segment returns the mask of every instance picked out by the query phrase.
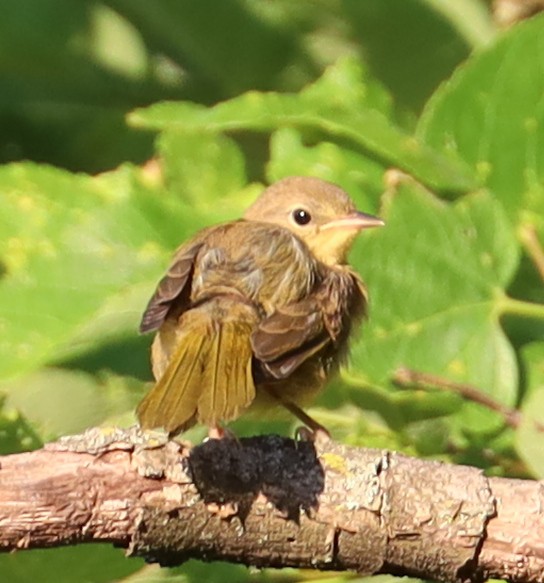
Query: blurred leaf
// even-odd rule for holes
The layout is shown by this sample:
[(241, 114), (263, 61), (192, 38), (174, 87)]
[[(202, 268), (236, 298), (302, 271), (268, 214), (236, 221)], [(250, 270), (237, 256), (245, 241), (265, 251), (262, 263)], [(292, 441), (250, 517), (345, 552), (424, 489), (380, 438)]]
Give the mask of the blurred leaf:
[(449, 425), (442, 419), (430, 419), (414, 423), (407, 427), (407, 432), (419, 455), (424, 456), (434, 456), (443, 454), (448, 448), (451, 431)]
[(319, 79), (305, 87), (300, 93), (309, 101), (313, 101), (318, 104), (330, 103), (354, 111), (361, 107), (382, 113), (386, 118), (392, 118), (394, 114), (393, 101), (391, 96), (383, 86), (368, 71), (364, 61), (350, 57), (341, 57), (332, 65), (326, 68)]
[(36, 449), (42, 445), (42, 442), (34, 429), (17, 411), (5, 407), (5, 400), (3, 396), (0, 396), (0, 455), (4, 455)]
[(142, 568), (143, 560), (134, 558), (128, 560), (122, 550), (113, 548), (110, 544), (90, 544), (43, 550), (34, 550), (8, 554), (4, 553), (0, 555), (0, 571), (4, 580), (10, 583), (27, 583), (32, 580), (41, 583), (106, 583), (116, 581)]
[(285, 67), (304, 56), (298, 47), (296, 35), (289, 34), (289, 21), (271, 23), (262, 18), (263, 14), (254, 9), (253, 4), (237, 0), (223, 0), (219, 3), (212, 0), (201, 0), (196, 3), (190, 0), (163, 0), (158, 3), (150, 3), (145, 0), (107, 0), (107, 4), (124, 16), (139, 30), (149, 47), (168, 56), (174, 62), (185, 69), (195, 82), (206, 88), (208, 93), (213, 92), (216, 99), (228, 97), (250, 88), (268, 89), (277, 84), (278, 77)]
[[(157, 130), (172, 129), (187, 132), (216, 132), (240, 130), (250, 130), (271, 132), (283, 126), (293, 126), (303, 129), (319, 130), (328, 136), (350, 141), (358, 148), (387, 164), (398, 166), (437, 189), (465, 190), (475, 186), (472, 174), (465, 165), (452, 157), (445, 156), (427, 147), (399, 129), (380, 111), (374, 109), (365, 102), (365, 88), (360, 67), (355, 60), (344, 60), (335, 68), (330, 68), (321, 79), (297, 95), (287, 94), (251, 92), (208, 109), (191, 103), (161, 103), (130, 113), (129, 120), (134, 126)], [(344, 85), (353, 85), (351, 91), (344, 91)]]
[(187, 583), (187, 578), (183, 575), (179, 575), (173, 574), (169, 568), (160, 567), (159, 565), (154, 564), (152, 565), (147, 565), (135, 573), (116, 582), (117, 583)]
[[(539, 388), (544, 386), (544, 342), (537, 342), (525, 345), (521, 351), (521, 359), (524, 367), (527, 389), (527, 393), (530, 394)], [(542, 413), (544, 414), (544, 409)]]
[(542, 429), (544, 426), (544, 384), (537, 389), (535, 389), (524, 403), (522, 410), (523, 415), (522, 422), (516, 433), (516, 440), (518, 453), (532, 473), (535, 479), (540, 479), (544, 478), (544, 451), (542, 447), (542, 443), (544, 436), (544, 432)]
[[(181, 197), (194, 208), (202, 210), (208, 220), (217, 208), (217, 204), (220, 200), (223, 220), (239, 216), (243, 210), (237, 206), (235, 196), (246, 186), (245, 159), (240, 149), (233, 140), (220, 134), (188, 134), (175, 131), (165, 131), (159, 136), (158, 147), (164, 167), (164, 178), (170, 192)], [(232, 216), (226, 210), (230, 206), (235, 207), (231, 210)]]
[[(186, 140), (172, 134), (162, 140), (163, 163), (158, 166), (158, 176), (126, 167), (111, 173), (92, 178), (28, 164), (7, 166), (0, 169), (0, 263), (4, 271), (0, 281), (0, 321), (4, 342), (0, 342), (0, 379), (30, 371), (44, 363), (66, 361), (83, 352), (100, 352), (99, 346), (136, 332), (141, 313), (174, 248), (203, 225), (238, 216), (254, 194), (254, 188), (245, 188), (244, 160), (234, 142), (222, 136), (195, 135)], [(217, 204), (223, 195), (224, 204)]]
[[(0, 327), (3, 339), (0, 343), (0, 379), (30, 371), (71, 348), (78, 349), (73, 341), (83, 329), (118, 294), (127, 297), (130, 287), (136, 283), (157, 278), (165, 257), (159, 243), (164, 236), (156, 222), (157, 203), (147, 191), (133, 187), (134, 177), (130, 172), (115, 182), (117, 189), (107, 188), (112, 178), (95, 180), (52, 169), (26, 164), (0, 168), (0, 259), (7, 270), (0, 282)], [(123, 325), (135, 330), (138, 322), (138, 312), (128, 311)], [(165, 204), (160, 212), (164, 221), (169, 209)]]
[(88, 427), (102, 424), (113, 417), (130, 412), (131, 424), (135, 421), (133, 413), (138, 401), (142, 396), (144, 388), (143, 383), (129, 377), (118, 377), (110, 375), (95, 376), (81, 372), (58, 369), (43, 369), (18, 381), (1, 383), (0, 391), (6, 395), (6, 409), (13, 408), (22, 414), (44, 441), (55, 439), (64, 434), (73, 434), (82, 432)]
[(170, 570), (171, 574), (184, 575), (186, 579), (187, 583), (198, 583), (202, 581), (206, 581), (206, 583), (230, 583), (235, 581), (239, 583), (249, 582), (251, 578), (247, 567), (220, 561), (211, 565), (211, 564), (195, 560), (191, 560), (182, 566)]
[[(512, 229), (500, 205), (484, 192), (465, 197), (454, 205), (446, 205), (413, 183), (405, 183), (389, 198), (382, 214), (386, 221), (386, 227), (362, 237), (353, 254), (352, 262), (361, 272), (371, 293), (371, 313), (369, 322), (365, 324), (361, 340), (355, 344), (349, 381), (364, 385), (370, 383), (388, 385), (397, 367), (404, 366), (472, 384), (491, 394), (501, 402), (512, 404), (517, 398), (517, 367), (513, 349), (499, 325), (498, 319), (501, 299), (518, 263), (519, 251)], [(478, 407), (466, 404), (463, 417), (466, 426), (485, 430), (487, 423), (482, 422), (487, 412)]]
[[(25, 158), (49, 162), (74, 169), (96, 170), (114, 166), (129, 157), (140, 160), (151, 152), (152, 143), (149, 135), (132, 131), (123, 124), (123, 115), (128, 109), (149, 103), (155, 99), (181, 97), (183, 93), (145, 75), (148, 64), (148, 55), (138, 42), (138, 32), (123, 25), (114, 13), (105, 14), (104, 6), (95, 2), (75, 3), (65, 0), (23, 0), (17, 3), (2, 2), (2, 18), (0, 24), (0, 82), (3, 88), (0, 97), (0, 119), (3, 129), (0, 145), (0, 159), (7, 161)], [(111, 59), (103, 61), (102, 32), (112, 23), (117, 31), (111, 40), (119, 42), (119, 33), (122, 29), (123, 46), (139, 47), (139, 57), (125, 57), (123, 68), (118, 58), (116, 69), (111, 66)], [(127, 53), (118, 46), (109, 48), (109, 53)], [(135, 64), (139, 73), (134, 75)]]
[[(355, 576), (354, 578), (350, 578), (350, 583), (398, 583), (398, 577), (392, 575), (388, 575), (380, 574), (382, 575), (364, 576)], [(403, 583), (423, 583), (424, 580), (418, 578), (403, 576)]]
[[(365, 369), (364, 364), (355, 360), (356, 356), (352, 354), (348, 367), (342, 370), (341, 379), (338, 383), (342, 388), (342, 392), (346, 394), (347, 401), (357, 406), (363, 416), (370, 411), (378, 413), (391, 429), (401, 432), (408, 423), (450, 415), (459, 411), (462, 403), (459, 397), (454, 394), (420, 390), (413, 390), (391, 391), (391, 386), (372, 384), (363, 380), (359, 372)], [(328, 387), (324, 397), (320, 397), (320, 402), (324, 402), (331, 408), (338, 407), (339, 392), (336, 383), (332, 383), (336, 390), (330, 391)], [(365, 342), (367, 324), (363, 324), (361, 343)], [(364, 432), (360, 435), (361, 445), (365, 443), (366, 436)]]
[(527, 396), (521, 409), (522, 417), (522, 422), (516, 433), (516, 444), (518, 453), (532, 473), (538, 479), (544, 478), (544, 452), (542, 445), (544, 437), (544, 342), (537, 342), (528, 345), (522, 349), (521, 355), (527, 381)]
[(457, 30), (459, 35), (463, 38), (474, 48), (478, 48), (491, 42), (495, 37), (497, 32), (497, 28), (488, 5), (485, 1), (479, 0), (423, 0), (423, 2), (433, 9), (445, 19)]
[(342, 148), (333, 142), (321, 142), (315, 146), (305, 146), (299, 132), (294, 129), (286, 127), (277, 131), (271, 136), (270, 151), (270, 160), (267, 166), (267, 176), (270, 183), (274, 182), (288, 176), (299, 175), (315, 176), (339, 185), (347, 191), (354, 200), (359, 208), (369, 210), (376, 209), (378, 199), (383, 190), (383, 179), (384, 167), (373, 160), (347, 148)]
[[(152, 380), (150, 360), (150, 346), (153, 339), (152, 335), (136, 335), (134, 330), (121, 335), (112, 333), (111, 326), (116, 330), (116, 311), (106, 314), (99, 314), (96, 319), (100, 321), (100, 326), (93, 327), (91, 323), (84, 333), (74, 338), (73, 346), (66, 348), (66, 355), (60, 351), (51, 364), (56, 366), (73, 370), (79, 370), (93, 374), (97, 372), (105, 371), (120, 375), (124, 375), (144, 381)], [(149, 285), (145, 285), (145, 299), (143, 296), (137, 313), (139, 317), (152, 290)]]
[[(438, 11), (428, 2), (416, 0), (343, 0), (342, 4), (348, 21), (359, 44), (360, 53), (369, 64), (373, 75), (387, 86), (401, 104), (418, 112), (434, 89), (453, 72), (454, 68), (468, 56), (471, 46), (464, 33), (457, 24)], [(466, 15), (462, 22), (470, 22)], [(441, 0), (441, 5), (451, 3)]]
[(517, 26), (489, 49), (473, 55), (463, 67), (445, 84), (440, 88), (427, 105), (420, 121), (418, 135), (425, 142), (443, 150), (454, 152), (472, 166), (506, 208), (512, 221), (520, 220), (520, 212), (528, 206), (540, 215), (544, 204), (544, 167), (542, 128), (544, 117), (542, 98), (544, 87), (541, 58), (544, 29), (544, 15)]
[(191, 559), (179, 567), (169, 568), (162, 568), (157, 565), (148, 565), (139, 572), (124, 579), (121, 583), (199, 583), (203, 582), (210, 583), (275, 583), (293, 583), (304, 580), (306, 578), (297, 576), (298, 570), (288, 568), (279, 570), (257, 569), (249, 569), (242, 565), (237, 565), (221, 561), (216, 561), (209, 563)]

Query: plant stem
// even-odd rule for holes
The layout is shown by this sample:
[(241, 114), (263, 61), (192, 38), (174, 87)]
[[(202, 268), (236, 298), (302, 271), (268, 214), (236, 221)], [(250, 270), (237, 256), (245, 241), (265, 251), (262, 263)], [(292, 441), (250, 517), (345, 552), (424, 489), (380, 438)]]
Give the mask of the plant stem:
[(521, 229), (520, 235), (522, 243), (526, 251), (536, 268), (542, 280), (544, 281), (544, 249), (538, 237), (535, 227), (531, 225), (524, 225)]
[(499, 301), (498, 308), (499, 315), (510, 315), (540, 320), (544, 320), (544, 304), (530, 302), (519, 300), (505, 296)]

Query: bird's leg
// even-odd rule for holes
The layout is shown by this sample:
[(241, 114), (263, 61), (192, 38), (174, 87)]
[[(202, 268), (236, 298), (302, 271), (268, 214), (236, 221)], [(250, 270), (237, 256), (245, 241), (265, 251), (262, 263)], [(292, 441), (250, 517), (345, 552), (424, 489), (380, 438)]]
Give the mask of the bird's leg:
[(301, 442), (305, 441), (310, 442), (318, 446), (324, 445), (330, 442), (332, 438), (329, 432), (326, 428), (319, 424), (319, 428), (310, 429), (305, 426), (300, 426), (295, 429), (295, 442)]
[(298, 427), (295, 433), (296, 438), (314, 442), (325, 443), (331, 440), (331, 436), (328, 430), (294, 403), (281, 397), (273, 388), (268, 386), (266, 387), (267, 392), (306, 426), (306, 427)]
[(225, 428), (218, 425), (214, 426), (210, 426), (208, 429), (208, 435), (207, 439), (231, 439), (237, 441), (239, 440), (234, 433), (228, 429)]

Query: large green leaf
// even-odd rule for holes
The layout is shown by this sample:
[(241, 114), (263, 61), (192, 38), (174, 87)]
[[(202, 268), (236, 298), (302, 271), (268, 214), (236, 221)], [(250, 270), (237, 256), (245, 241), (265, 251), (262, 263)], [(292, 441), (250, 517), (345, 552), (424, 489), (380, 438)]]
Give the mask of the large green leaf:
[[(369, 64), (374, 75), (385, 84), (402, 104), (418, 111), (438, 84), (449, 76), (455, 67), (468, 56), (471, 44), (477, 44), (479, 36), (471, 35), (469, 41), (466, 28), (461, 29), (461, 24), (473, 23), (475, 12), (468, 18), (456, 22), (437, 7), (455, 3), (459, 4), (461, 0), (444, 0), (434, 3), (419, 0), (343, 0), (342, 5), (360, 53)], [(480, 36), (488, 32), (482, 25), (485, 18), (479, 18)], [(466, 7), (467, 2), (462, 0)]]
[(88, 427), (122, 421), (129, 425), (135, 422), (134, 412), (138, 399), (142, 397), (144, 389), (143, 383), (129, 377), (119, 377), (109, 374), (93, 375), (79, 371), (46, 368), (13, 382), (5, 382), (0, 386), (0, 390), (6, 395), (5, 409), (9, 412), (10, 408), (16, 409), (33, 428), (43, 441), (50, 441), (62, 435), (81, 433)]
[(358, 208), (368, 210), (375, 210), (380, 195), (383, 189), (383, 179), (384, 167), (370, 158), (348, 148), (343, 148), (332, 142), (321, 142), (314, 146), (305, 146), (299, 132), (292, 128), (283, 128), (274, 133), (271, 137), (270, 148), (270, 160), (267, 166), (267, 177), (271, 183), (287, 176), (300, 175), (316, 176), (339, 185), (347, 191), (356, 202)]
[(213, 222), (221, 222), (239, 217), (244, 209), (253, 198), (251, 188), (246, 191), (245, 157), (236, 142), (224, 135), (203, 133), (197, 134), (187, 134), (174, 130), (162, 132), (158, 140), (158, 148), (164, 175), (165, 186), (172, 195), (183, 200), (188, 206), (187, 211), (193, 215), (195, 226), (206, 226)]
[(109, 177), (94, 179), (48, 168), (26, 164), (0, 168), (0, 259), (6, 270), (0, 282), (0, 327), (2, 331), (0, 346), (0, 380), (27, 372), (69, 350), (77, 350), (77, 336), (88, 324), (98, 325), (96, 318), (117, 294), (132, 302), (119, 302), (122, 328), (135, 330), (145, 295), (132, 293), (132, 285), (157, 277), (166, 259), (160, 242), (165, 239), (160, 224), (168, 215), (167, 204), (160, 211), (154, 198), (143, 189), (135, 187), (130, 173), (122, 179)]
[(542, 129), (544, 122), (542, 95), (544, 91), (543, 63), (544, 15), (516, 27), (490, 48), (480, 53), (475, 53), (469, 60), (430, 100), (420, 121), (418, 135), (423, 141), (440, 149), (454, 152), (472, 166), (481, 178), (500, 199), (515, 221), (521, 211), (529, 206), (541, 215), (544, 205), (544, 165)]
[(146, 74), (152, 64), (138, 33), (124, 20), (98, 2), (74, 3), (69, 0), (25, 0), (19, 3), (4, 3), (0, 25), (0, 121), (2, 128), (0, 139), (0, 161), (28, 159), (53, 163), (63, 167), (93, 171), (113, 167), (127, 159), (142, 159), (152, 152), (152, 142), (149, 135), (129, 129), (123, 122), (124, 113), (135, 106), (149, 103), (160, 98), (180, 98), (183, 94), (178, 86), (169, 86), (155, 77)]
[[(290, 33), (288, 19), (266, 19), (263, 14), (249, 3), (238, 0), (224, 0), (218, 3), (213, 0), (201, 0), (197, 3), (187, 0), (164, 0), (160, 2), (150, 3), (145, 0), (106, 0), (108, 4), (136, 26), (151, 49), (165, 54), (188, 73), (190, 81), (199, 85), (217, 98), (224, 98), (251, 88), (267, 89), (273, 86), (286, 66), (300, 60), (302, 65), (307, 62), (307, 57), (300, 49), (297, 36)], [(227, 41), (228, 35), (232, 35), (231, 42)]]
[(353, 255), (353, 264), (359, 268), (368, 285), (371, 297), (370, 319), (354, 348), (351, 371), (347, 379), (352, 383), (388, 385), (396, 367), (404, 366), (473, 384), (505, 403), (514, 403), (517, 397), (517, 369), (514, 351), (499, 324), (499, 317), (506, 288), (518, 264), (519, 250), (512, 228), (500, 205), (488, 193), (480, 192), (464, 198), (454, 205), (444, 204), (413, 183), (406, 183), (388, 199), (383, 213), (387, 226), (363, 237)]
[(359, 64), (353, 60), (345, 60), (335, 67), (329, 69), (321, 79), (298, 95), (288, 94), (251, 92), (208, 109), (192, 103), (159, 103), (148, 108), (134, 111), (129, 117), (130, 122), (139, 127), (160, 130), (170, 129), (187, 132), (221, 132), (237, 130), (273, 131), (282, 126), (293, 126), (307, 130), (319, 131), (338, 140), (349, 140), (358, 148), (389, 165), (395, 165), (409, 172), (424, 182), (438, 189), (465, 190), (475, 186), (472, 172), (458, 160), (435, 151), (402, 131), (380, 110), (374, 108), (372, 102), (366, 102), (367, 91)]

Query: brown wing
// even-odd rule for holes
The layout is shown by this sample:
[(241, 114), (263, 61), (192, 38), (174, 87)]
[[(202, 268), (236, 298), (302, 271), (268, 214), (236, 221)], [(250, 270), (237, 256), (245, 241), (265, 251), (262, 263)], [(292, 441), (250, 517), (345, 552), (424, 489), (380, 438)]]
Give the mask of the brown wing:
[(143, 314), (139, 329), (141, 333), (157, 330), (162, 324), (170, 311), (175, 305), (178, 310), (183, 311), (184, 305), (188, 304), (195, 259), (203, 244), (203, 237), (199, 237), (197, 241), (193, 240), (184, 245), (177, 251), (173, 261), (169, 268), (167, 273), (160, 281)]
[(328, 268), (316, 289), (303, 300), (281, 307), (270, 316), (262, 321), (252, 336), (252, 346), (254, 355), (264, 372), (276, 379), (285, 379), (306, 360), (328, 346), (335, 350), (342, 351), (346, 345), (353, 321), (358, 321), (364, 314), (366, 303), (366, 297), (363, 284), (356, 274), (347, 269), (336, 269)]
[(331, 340), (324, 324), (323, 314), (318, 301), (314, 294), (305, 299), (299, 302), (282, 307), (267, 318), (263, 320), (253, 334), (251, 339), (254, 356), (260, 363), (263, 369), (274, 378), (281, 379), (288, 377), (303, 362), (322, 348)]

